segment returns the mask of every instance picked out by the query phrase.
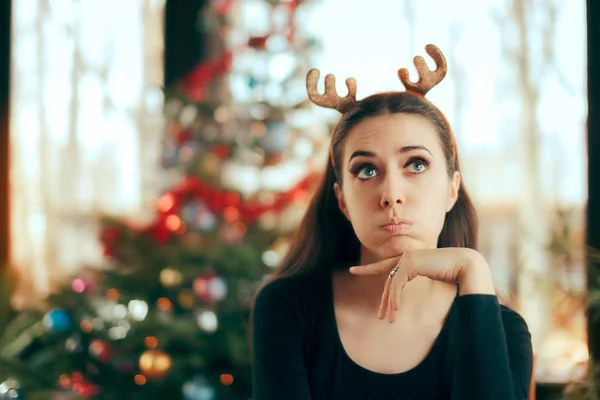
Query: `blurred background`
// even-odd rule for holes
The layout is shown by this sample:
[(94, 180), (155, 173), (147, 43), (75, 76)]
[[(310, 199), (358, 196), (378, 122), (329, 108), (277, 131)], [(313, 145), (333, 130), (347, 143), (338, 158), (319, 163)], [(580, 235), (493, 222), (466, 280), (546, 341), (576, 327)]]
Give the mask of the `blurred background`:
[(590, 72), (597, 63), (598, 34), (589, 22), (600, 12), (584, 0), (373, 0), (368, 3), (335, 0), (1, 0), (0, 27), (0, 399), (250, 399), (251, 393), (247, 324), (252, 293), (282, 259), (326, 161), (329, 136), (338, 114), (309, 104), (305, 88), (306, 72), (313, 67), (336, 75), (338, 92), (345, 93), (344, 78), (352, 76), (358, 79), (358, 99), (380, 91), (403, 90), (396, 71), (406, 66), (414, 77), (413, 56), (425, 56), (425, 44), (437, 44), (448, 58), (448, 77), (427, 96), (446, 114), (456, 135), (462, 159), (464, 180), (476, 203), (480, 221), (480, 250), (487, 258), (499, 288), (530, 326), (536, 360), (532, 399), (593, 399), (598, 394), (594, 360), (600, 355), (595, 311), (599, 302), (600, 209), (598, 165), (590, 155), (599, 152), (600, 125), (594, 117), (600, 85)]

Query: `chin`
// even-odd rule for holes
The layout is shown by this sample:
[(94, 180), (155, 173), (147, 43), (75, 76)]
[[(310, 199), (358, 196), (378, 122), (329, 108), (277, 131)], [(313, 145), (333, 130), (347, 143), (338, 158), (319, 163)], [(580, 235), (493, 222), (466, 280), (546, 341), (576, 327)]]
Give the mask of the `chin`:
[(381, 258), (388, 258), (400, 255), (407, 251), (428, 248), (425, 244), (420, 241), (408, 236), (396, 236), (388, 238), (384, 243), (375, 244), (372, 246), (368, 246), (369, 250)]

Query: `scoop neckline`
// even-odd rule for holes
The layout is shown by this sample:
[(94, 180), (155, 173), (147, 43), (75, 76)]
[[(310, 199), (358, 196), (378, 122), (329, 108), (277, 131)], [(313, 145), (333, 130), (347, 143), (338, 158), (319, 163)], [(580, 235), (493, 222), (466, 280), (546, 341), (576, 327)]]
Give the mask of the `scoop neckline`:
[(405, 371), (393, 373), (389, 373), (376, 372), (361, 365), (353, 359), (347, 352), (343, 344), (338, 328), (335, 310), (333, 280), (334, 270), (327, 274), (329, 300), (328, 298), (330, 318), (335, 338), (336, 344), (345, 360), (349, 362), (352, 366), (365, 373), (372, 376), (386, 378), (394, 378), (406, 376), (415, 373), (426, 365), (434, 355), (442, 340), (446, 332), (450, 313), (455, 306), (456, 298), (455, 297), (441, 329), (428, 352), (422, 360), (416, 365)]

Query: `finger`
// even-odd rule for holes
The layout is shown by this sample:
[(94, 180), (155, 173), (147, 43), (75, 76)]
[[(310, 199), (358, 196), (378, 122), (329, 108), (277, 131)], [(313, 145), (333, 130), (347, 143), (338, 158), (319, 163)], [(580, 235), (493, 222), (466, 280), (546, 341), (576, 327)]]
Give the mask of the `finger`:
[(394, 311), (394, 302), (390, 302), (389, 300), (392, 299), (393, 299), (395, 287), (394, 286), (394, 280), (389, 278), (388, 278), (386, 282), (387, 282), (390, 288), (389, 287), (388, 293), (388, 302), (390, 310), (390, 311)]
[(403, 291), (407, 281), (406, 276), (402, 275), (396, 275), (395, 279), (393, 279), (397, 281), (393, 283), (393, 299), (394, 305), (396, 310), (399, 310)]
[[(388, 296), (389, 305), (388, 310), (389, 308), (389, 323), (394, 323), (396, 319), (396, 311), (394, 308), (394, 303), (393, 305), (394, 300), (392, 296)], [(393, 287), (395, 286), (393, 283), (389, 286)]]
[(404, 286), (403, 284), (397, 283), (397, 287), (395, 290), (395, 294), (394, 299), (396, 306), (398, 310), (400, 309), (400, 305), (402, 297)]
[(388, 299), (389, 295), (389, 279), (385, 284), (384, 289), (380, 303), (378, 314), (378, 318), (380, 319), (384, 319), (387, 312)]
[(398, 280), (399, 276), (397, 274), (393, 279), (389, 279), (390, 283), (390, 287), (388, 299), (389, 303), (389, 322), (393, 324), (396, 320), (396, 313), (399, 308), (398, 303), (397, 305), (396, 299), (398, 291)]
[(389, 294), (389, 286), (387, 282), (385, 283), (382, 295), (378, 312), (378, 318), (382, 319), (385, 311), (385, 306), (388, 294)]
[(375, 274), (388, 273), (392, 267), (396, 265), (400, 257), (395, 257), (393, 258), (387, 259), (374, 263), (358, 266), (354, 266), (350, 268), (350, 273), (357, 275), (371, 275)]
[[(392, 303), (394, 307), (394, 310), (397, 311), (400, 309), (400, 302), (398, 298), (400, 294), (400, 291), (398, 287), (398, 282), (392, 282), (391, 286), (392, 288), (390, 291), (390, 296), (392, 300)], [(397, 281), (397, 278), (401, 278), (400, 277), (396, 275), (392, 281)]]

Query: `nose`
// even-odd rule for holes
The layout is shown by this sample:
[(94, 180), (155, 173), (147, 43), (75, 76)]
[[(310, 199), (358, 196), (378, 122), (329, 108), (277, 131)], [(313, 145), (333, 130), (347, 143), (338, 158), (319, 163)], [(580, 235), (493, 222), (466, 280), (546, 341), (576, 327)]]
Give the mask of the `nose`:
[(404, 203), (404, 196), (403, 194), (401, 178), (392, 176), (390, 176), (394, 174), (389, 174), (383, 182), (382, 195), (380, 200), (380, 204), (383, 209), (392, 207), (396, 204), (400, 204)]
[(396, 204), (401, 204), (402, 202), (399, 198), (395, 199), (395, 200), (391, 198), (390, 199), (383, 197), (382, 198), (380, 205), (381, 203), (382, 208), (387, 208), (391, 206), (391, 204), (395, 203)]

